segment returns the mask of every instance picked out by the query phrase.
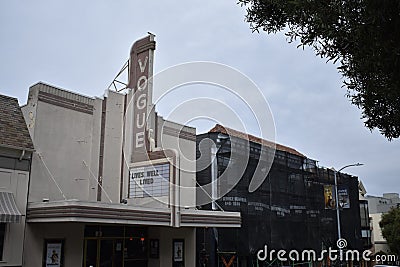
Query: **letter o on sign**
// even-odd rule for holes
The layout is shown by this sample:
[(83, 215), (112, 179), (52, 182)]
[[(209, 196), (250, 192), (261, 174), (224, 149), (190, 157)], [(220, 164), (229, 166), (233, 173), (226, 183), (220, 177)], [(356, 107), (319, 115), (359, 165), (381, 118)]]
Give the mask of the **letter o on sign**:
[(146, 76), (141, 76), (138, 80), (137, 85), (137, 89), (141, 91), (145, 89), (147, 87), (148, 81)]

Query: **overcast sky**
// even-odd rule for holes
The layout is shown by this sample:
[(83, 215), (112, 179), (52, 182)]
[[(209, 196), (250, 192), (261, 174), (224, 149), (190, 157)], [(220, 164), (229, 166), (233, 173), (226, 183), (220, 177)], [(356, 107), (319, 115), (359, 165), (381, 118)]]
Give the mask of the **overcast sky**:
[[(400, 140), (389, 142), (376, 131), (371, 132), (364, 127), (360, 111), (349, 102), (342, 87), (342, 80), (334, 65), (316, 57), (311, 50), (296, 49), (296, 44), (288, 44), (283, 34), (269, 35), (265, 33), (252, 33), (244, 19), (245, 10), (233, 1), (220, 0), (186, 1), (120, 1), (103, 0), (89, 1), (56, 1), (52, 0), (18, 1), (0, 1), (0, 93), (18, 98), (21, 105), (25, 104), (30, 86), (40, 81), (90, 96), (101, 96), (128, 58), (130, 48), (134, 41), (147, 35), (148, 30), (155, 34), (157, 43), (154, 71), (158, 72), (168, 67), (185, 62), (198, 61), (214, 61), (236, 68), (255, 82), (269, 102), (275, 121), (277, 142), (294, 148), (310, 158), (318, 160), (321, 166), (340, 168), (345, 165), (358, 162), (365, 163), (362, 167), (349, 168), (345, 171), (361, 178), (369, 194), (379, 195), (385, 192), (400, 192)], [(217, 98), (218, 91), (205, 88), (202, 93)], [(165, 116), (171, 106), (160, 104), (159, 111)], [(258, 135), (257, 129), (249, 127), (249, 133)], [(191, 86), (186, 92), (204, 88)], [(199, 122), (199, 132), (207, 128)]]

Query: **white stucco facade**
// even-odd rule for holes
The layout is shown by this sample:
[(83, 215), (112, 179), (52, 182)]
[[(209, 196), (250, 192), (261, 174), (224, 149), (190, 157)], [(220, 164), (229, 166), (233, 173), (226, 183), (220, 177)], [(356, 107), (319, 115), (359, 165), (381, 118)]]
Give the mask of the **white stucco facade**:
[[(86, 266), (90, 245), (97, 239), (99, 249), (104, 240), (113, 240), (113, 246), (125, 248), (129, 244), (127, 236), (103, 237), (86, 235), (88, 227), (104, 227), (115, 226), (115, 229), (137, 229), (133, 227), (146, 227), (143, 245), (147, 250), (149, 240), (159, 240), (159, 258), (149, 257), (142, 261), (151, 266), (195, 266), (195, 228), (208, 226), (221, 227), (240, 227), (240, 213), (212, 212), (198, 211), (195, 207), (196, 168), (195, 163), (195, 129), (164, 120), (153, 111), (150, 115), (155, 131), (154, 135), (156, 146), (143, 161), (132, 162), (132, 113), (129, 106), (132, 93), (123, 94), (108, 90), (102, 98), (87, 97), (42, 83), (30, 87), (28, 103), (22, 108), (36, 149), (33, 157), (28, 201), (27, 226), (25, 240), (23, 265), (35, 267), (46, 261), (44, 249), (48, 242), (62, 240), (64, 267)], [(151, 166), (164, 163), (170, 166), (170, 186), (166, 195), (155, 199), (151, 196), (137, 197), (129, 195), (130, 179), (130, 169), (140, 166)], [(185, 256), (181, 265), (173, 265), (173, 243), (177, 240), (183, 240)], [(181, 154), (186, 155), (182, 161)]]

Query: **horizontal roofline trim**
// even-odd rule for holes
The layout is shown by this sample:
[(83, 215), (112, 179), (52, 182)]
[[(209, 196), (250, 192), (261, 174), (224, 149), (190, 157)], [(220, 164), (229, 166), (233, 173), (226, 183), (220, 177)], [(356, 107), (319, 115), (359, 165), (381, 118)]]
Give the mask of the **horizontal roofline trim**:
[(8, 145), (2, 144), (0, 144), (0, 147), (12, 149), (24, 151), (23, 150), (30, 152), (34, 152), (36, 151), (35, 149), (22, 147)]
[(39, 86), (37, 85), (42, 85), (46, 86), (59, 90), (76, 95), (87, 98), (93, 100), (95, 100), (96, 97), (94, 97), (86, 95), (79, 93), (66, 89), (56, 86), (50, 84), (42, 81), (39, 81), (29, 87)]
[[(308, 158), (305, 155), (297, 151), (296, 149), (274, 142), (263, 139), (250, 134), (241, 132), (219, 124), (217, 124), (211, 129), (210, 129), (208, 133), (220, 133), (229, 135), (229, 133), (233, 136), (239, 138), (262, 145), (275, 148), (277, 150), (285, 152), (299, 156), (304, 158)], [(248, 137), (247, 139), (241, 136), (244, 135)]]

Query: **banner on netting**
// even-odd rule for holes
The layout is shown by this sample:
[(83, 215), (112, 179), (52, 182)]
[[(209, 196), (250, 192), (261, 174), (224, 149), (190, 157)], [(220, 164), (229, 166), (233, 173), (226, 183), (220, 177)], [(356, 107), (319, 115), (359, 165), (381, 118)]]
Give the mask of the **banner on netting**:
[(324, 185), (324, 197), (325, 209), (334, 209), (336, 208), (335, 197), (335, 193), (334, 186), (332, 185)]
[(338, 201), (339, 207), (344, 209), (346, 208), (350, 208), (350, 201), (349, 196), (348, 187), (344, 186), (338, 186)]

